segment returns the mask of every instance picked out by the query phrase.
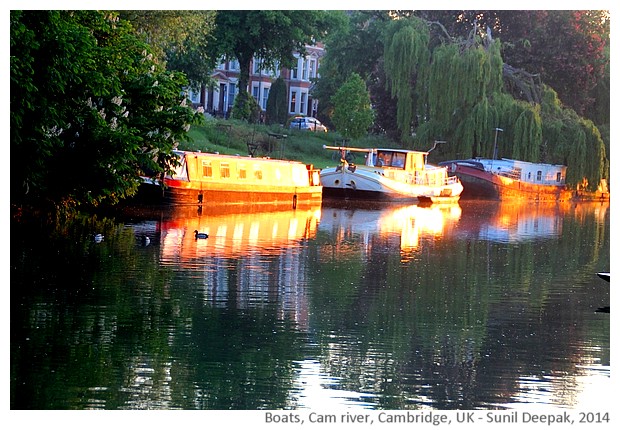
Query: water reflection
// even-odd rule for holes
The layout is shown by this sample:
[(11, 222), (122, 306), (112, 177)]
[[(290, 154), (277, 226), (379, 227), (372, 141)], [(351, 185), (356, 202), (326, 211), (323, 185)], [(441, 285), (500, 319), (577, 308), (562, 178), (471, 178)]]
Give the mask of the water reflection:
[[(300, 241), (310, 239), (315, 235), (320, 214), (320, 207), (313, 210), (267, 211), (269, 212), (253, 211), (238, 213), (221, 213), (217, 207), (208, 212), (195, 210), (193, 214), (186, 210), (186, 216), (171, 216), (161, 221), (158, 227), (161, 244), (161, 262), (165, 265), (191, 264), (196, 260), (214, 256), (226, 258), (256, 254), (267, 255), (280, 253), (283, 248), (295, 246)], [(208, 240), (196, 240), (194, 234), (195, 230), (209, 234)]]
[(323, 207), (320, 229), (327, 231), (339, 241), (345, 242), (354, 236), (359, 237), (367, 253), (373, 236), (379, 236), (389, 243), (397, 244), (403, 253), (418, 248), (421, 240), (439, 237), (446, 233), (445, 230), (461, 217), (461, 209), (458, 203), (442, 205), (433, 205), (429, 207), (423, 207), (415, 205), (408, 205), (404, 206), (392, 205), (386, 207), (368, 206), (361, 204), (345, 207), (331, 206)]
[[(244, 210), (213, 207), (174, 210), (135, 208), (109, 218), (83, 217), (68, 223), (12, 224), (11, 265), (11, 407), (31, 409), (271, 409), (352, 407), (380, 409), (449, 409), (510, 408), (538, 404), (572, 407), (584, 404), (584, 396), (609, 387), (609, 315), (595, 313), (596, 308), (609, 304), (609, 284), (595, 277), (596, 272), (609, 270), (609, 204), (516, 206), (464, 201), (454, 205), (423, 207), (412, 205), (331, 205), (295, 211)], [(195, 240), (193, 230), (210, 233), (207, 240)], [(93, 232), (101, 232), (106, 239), (99, 243), (92, 242)]]

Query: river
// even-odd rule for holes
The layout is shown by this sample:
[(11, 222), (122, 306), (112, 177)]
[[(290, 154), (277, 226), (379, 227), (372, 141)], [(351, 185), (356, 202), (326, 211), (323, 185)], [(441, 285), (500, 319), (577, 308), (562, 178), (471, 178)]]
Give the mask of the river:
[[(228, 207), (168, 209), (134, 208), (112, 213), (83, 215), (69, 221), (11, 221), (10, 282), (10, 409), (98, 410), (189, 409), (214, 410), (317, 410), (336, 408), (379, 410), (515, 409), (546, 405), (563, 408), (591, 408), (610, 397), (610, 314), (600, 310), (610, 305), (610, 285), (596, 275), (610, 270), (610, 203), (511, 204), (485, 201), (466, 201), (446, 206), (347, 204), (327, 202), (316, 208), (281, 211)], [(194, 230), (209, 234), (208, 239), (194, 239)]]

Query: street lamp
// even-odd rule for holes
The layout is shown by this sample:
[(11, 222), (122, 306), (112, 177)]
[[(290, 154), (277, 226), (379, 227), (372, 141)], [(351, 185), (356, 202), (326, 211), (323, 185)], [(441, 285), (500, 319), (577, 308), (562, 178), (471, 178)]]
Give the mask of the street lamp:
[[(497, 156), (497, 144), (498, 134), (499, 132), (503, 132), (503, 129), (499, 128), (495, 128), (495, 138), (493, 155), (492, 160), (495, 160)], [(491, 168), (493, 163), (491, 161)]]

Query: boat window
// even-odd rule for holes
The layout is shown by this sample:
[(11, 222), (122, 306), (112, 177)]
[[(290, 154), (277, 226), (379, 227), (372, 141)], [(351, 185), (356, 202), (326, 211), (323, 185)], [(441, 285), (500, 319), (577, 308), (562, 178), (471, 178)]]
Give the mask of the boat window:
[(539, 181), (539, 183), (542, 179), (542, 171), (540, 170), (538, 171), (537, 172), (537, 181)]
[(241, 164), (239, 165), (238, 174), (238, 178), (240, 179), (244, 179), (247, 177), (246, 168), (245, 164)]
[(254, 168), (254, 177), (259, 180), (262, 180), (263, 176), (263, 173), (261, 167), (257, 165), (255, 165)]
[(557, 182), (561, 182), (561, 172), (557, 172), (556, 176), (556, 180)]
[(376, 165), (377, 167), (381, 167), (390, 166), (391, 164), (392, 153), (390, 152), (381, 151), (377, 153)]
[(395, 153), (393, 155), (391, 167), (404, 168), (406, 154), (402, 153)]
[(213, 175), (212, 165), (211, 161), (204, 161), (203, 159), (202, 163), (203, 177), (212, 177)]
[(187, 166), (185, 157), (184, 156), (181, 160), (181, 164), (180, 165), (175, 167), (173, 177), (176, 179), (188, 180), (187, 170)]
[(230, 176), (230, 167), (229, 163), (221, 163), (220, 166), (220, 177), (223, 178), (229, 178)]

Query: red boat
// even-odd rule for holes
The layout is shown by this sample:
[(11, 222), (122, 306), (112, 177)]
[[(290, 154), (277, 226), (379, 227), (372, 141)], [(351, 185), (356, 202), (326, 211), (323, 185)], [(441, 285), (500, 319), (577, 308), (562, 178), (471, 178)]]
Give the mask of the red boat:
[(474, 159), (445, 161), (440, 164), (448, 167), (449, 173), (458, 177), (463, 185), (462, 198), (483, 198), (500, 200), (505, 199), (518, 199), (544, 201), (554, 201), (571, 200), (572, 192), (566, 187), (566, 166), (540, 163), (533, 163), (509, 159), (488, 159), (476, 158)]

